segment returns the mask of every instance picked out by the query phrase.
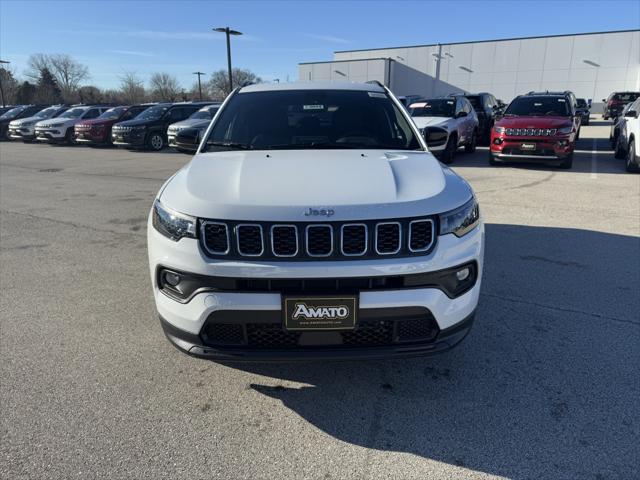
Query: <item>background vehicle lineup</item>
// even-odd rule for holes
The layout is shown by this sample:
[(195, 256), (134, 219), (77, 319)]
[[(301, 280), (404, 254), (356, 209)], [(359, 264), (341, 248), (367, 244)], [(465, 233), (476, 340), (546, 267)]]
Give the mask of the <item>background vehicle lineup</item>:
[(64, 143), (71, 144), (75, 142), (74, 131), (74, 126), (79, 122), (96, 118), (109, 108), (105, 106), (75, 106), (66, 110), (58, 117), (42, 120), (35, 124), (35, 140), (50, 143)]

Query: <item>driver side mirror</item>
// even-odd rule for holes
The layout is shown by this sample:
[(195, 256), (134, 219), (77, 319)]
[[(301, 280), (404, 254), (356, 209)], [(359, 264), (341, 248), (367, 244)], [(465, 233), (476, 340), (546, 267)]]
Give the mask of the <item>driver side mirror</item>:
[(626, 117), (637, 118), (638, 116), (638, 112), (634, 110), (628, 110), (625, 114), (624, 116)]
[(463, 111), (460, 111), (456, 116), (456, 118), (460, 118), (465, 117), (468, 115), (467, 112)]

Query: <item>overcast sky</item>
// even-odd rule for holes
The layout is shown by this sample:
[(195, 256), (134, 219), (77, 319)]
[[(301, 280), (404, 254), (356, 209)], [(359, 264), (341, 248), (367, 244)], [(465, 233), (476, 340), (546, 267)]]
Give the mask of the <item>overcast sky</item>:
[(298, 62), (331, 60), (333, 51), (342, 50), (516, 37), (629, 29), (640, 29), (640, 1), (509, 1), (491, 2), (454, 0), (449, 2), (326, 1), (322, 2), (285, 1), (186, 2), (162, 0), (118, 2), (114, 1), (60, 1), (0, 0), (0, 58), (11, 62), (18, 76), (23, 73), (31, 53), (67, 53), (88, 66), (91, 74), (90, 83), (105, 88), (118, 87), (118, 77), (124, 71), (135, 71), (146, 81), (153, 72), (165, 71), (176, 75), (185, 88), (191, 87), (195, 80), (194, 71), (210, 72), (227, 66), (224, 34), (212, 32), (210, 28), (228, 25), (244, 33), (242, 37), (233, 37), (232, 49), (234, 66), (250, 69), (265, 79), (296, 80)]

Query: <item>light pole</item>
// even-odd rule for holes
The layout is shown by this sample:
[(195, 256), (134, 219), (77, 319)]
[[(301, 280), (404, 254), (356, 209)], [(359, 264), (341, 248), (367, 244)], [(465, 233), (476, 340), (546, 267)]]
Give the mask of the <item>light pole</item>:
[(592, 103), (596, 101), (595, 96), (596, 92), (596, 88), (598, 77), (598, 75), (600, 64), (597, 63), (593, 61), (584, 59), (583, 62), (584, 63), (588, 65), (592, 66), (596, 68), (592, 98)]
[[(2, 107), (5, 107), (5, 101), (4, 92), (2, 86), (2, 77), (0, 74), (0, 93), (2, 105)], [(0, 64), (4, 65), (5, 64), (9, 64), (10, 62), (8, 61), (0, 60)], [(4, 69), (3, 66), (2, 69)]]
[(229, 27), (219, 27), (213, 29), (214, 31), (224, 33), (226, 34), (227, 54), (228, 67), (229, 85), (229, 92), (233, 91), (233, 85), (232, 72), (231, 59), (230, 36), (233, 35), (242, 35), (242, 33), (238, 31), (234, 30)]
[(192, 73), (198, 76), (199, 100), (202, 101), (203, 99), (202, 95), (201, 80), (201, 75), (202, 75), (206, 74), (203, 72), (198, 71)]

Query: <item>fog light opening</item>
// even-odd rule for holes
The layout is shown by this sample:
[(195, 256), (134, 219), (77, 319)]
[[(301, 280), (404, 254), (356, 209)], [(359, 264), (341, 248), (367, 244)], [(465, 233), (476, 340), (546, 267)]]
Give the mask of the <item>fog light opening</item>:
[(163, 276), (166, 284), (172, 287), (175, 287), (180, 283), (181, 279), (180, 275), (174, 272), (169, 271), (165, 271)]
[(470, 274), (470, 269), (467, 267), (464, 268), (456, 272), (456, 276), (457, 280), (462, 282), (468, 278), (469, 278)]

